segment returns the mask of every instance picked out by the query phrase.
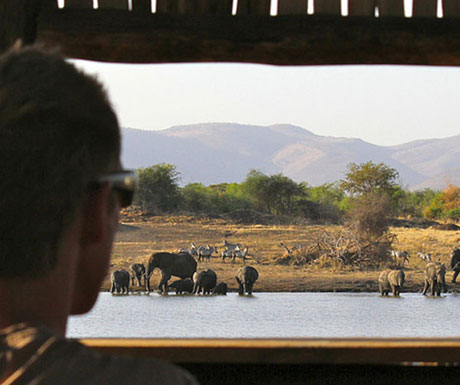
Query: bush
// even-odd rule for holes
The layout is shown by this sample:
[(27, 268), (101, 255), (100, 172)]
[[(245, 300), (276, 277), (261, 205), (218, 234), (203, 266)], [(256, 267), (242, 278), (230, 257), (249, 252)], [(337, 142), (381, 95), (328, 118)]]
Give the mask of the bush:
[(353, 200), (352, 206), (348, 214), (347, 222), (347, 226), (355, 232), (360, 239), (371, 241), (378, 239), (388, 231), (390, 216), (391, 218), (391, 207), (388, 199), (384, 196), (373, 193), (369, 193)]
[(446, 215), (448, 219), (455, 221), (460, 221), (460, 208), (458, 207), (456, 208), (454, 208), (447, 211)]
[(166, 164), (162, 164), (154, 165), (150, 167), (138, 169), (139, 182), (137, 191), (134, 199), (134, 203), (139, 206), (148, 213), (158, 213), (174, 211), (178, 206), (180, 198), (178, 185), (179, 175), (174, 165)]

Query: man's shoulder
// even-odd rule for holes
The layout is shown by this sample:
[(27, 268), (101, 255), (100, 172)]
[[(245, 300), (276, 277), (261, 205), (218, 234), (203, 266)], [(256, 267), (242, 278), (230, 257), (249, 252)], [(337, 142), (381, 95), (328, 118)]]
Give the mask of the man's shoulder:
[(186, 371), (169, 363), (145, 357), (139, 357), (103, 354), (95, 351), (83, 345), (77, 341), (70, 340), (56, 336), (47, 329), (31, 327), (22, 325), (0, 335), (0, 359), (7, 364), (0, 366), (1, 377), (8, 373), (14, 384), (30, 383), (45, 384), (51, 383), (56, 384), (135, 384), (139, 383), (165, 385), (191, 385), (196, 384), (196, 380)]

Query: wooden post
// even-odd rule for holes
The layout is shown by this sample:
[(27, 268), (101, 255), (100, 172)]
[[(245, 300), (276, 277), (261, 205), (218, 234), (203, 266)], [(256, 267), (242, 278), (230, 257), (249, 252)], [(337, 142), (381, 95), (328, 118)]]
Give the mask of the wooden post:
[(437, 0), (413, 0), (413, 17), (425, 17), (436, 18), (437, 12)]
[(307, 0), (278, 0), (278, 10), (277, 14), (280, 15), (295, 15), (306, 14), (307, 12)]
[(379, 16), (382, 17), (404, 17), (404, 5), (403, 0), (377, 0), (377, 4), (379, 11)]
[(126, 0), (99, 0), (99, 9), (112, 9), (129, 10), (128, 1)]
[(375, 13), (375, 4), (374, 0), (349, 0), (349, 16), (365, 16), (374, 17)]
[(341, 5), (340, 0), (314, 0), (314, 14), (317, 15), (335, 15), (340, 16), (341, 14)]

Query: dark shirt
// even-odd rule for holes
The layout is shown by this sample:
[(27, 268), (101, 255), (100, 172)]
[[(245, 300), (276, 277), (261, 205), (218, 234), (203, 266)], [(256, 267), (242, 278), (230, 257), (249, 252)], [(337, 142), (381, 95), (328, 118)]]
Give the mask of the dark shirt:
[(32, 327), (26, 324), (16, 324), (0, 331), (0, 381), (2, 385), (10, 384), (19, 385), (26, 384), (40, 385), (51, 384), (55, 385), (64, 384), (68, 385), (77, 384), (145, 384), (168, 385), (199, 385), (193, 376), (184, 370), (171, 364), (145, 357), (137, 357), (101, 354), (77, 342), (57, 336), (47, 329), (42, 327)]

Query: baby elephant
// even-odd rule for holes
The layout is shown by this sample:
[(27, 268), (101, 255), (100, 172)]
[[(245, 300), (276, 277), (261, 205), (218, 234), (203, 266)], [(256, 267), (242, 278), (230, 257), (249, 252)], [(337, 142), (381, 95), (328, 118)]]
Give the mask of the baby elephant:
[(426, 265), (425, 270), (425, 283), (422, 295), (425, 295), (430, 285), (430, 292), (432, 296), (435, 295), (440, 296), (441, 292), (447, 293), (447, 287), (445, 281), (445, 277), (446, 269), (445, 265), (438, 262), (431, 262)]
[(401, 270), (392, 270), (388, 269), (381, 272), (378, 279), (379, 289), (381, 296), (388, 295), (391, 289), (394, 297), (399, 296), (404, 283), (405, 277), (405, 273)]
[(117, 270), (112, 273), (111, 278), (111, 293), (115, 293), (113, 292), (127, 294), (129, 293), (130, 276), (129, 272), (123, 269), (121, 270)]
[(199, 272), (195, 272), (193, 276), (194, 285), (193, 292), (194, 294), (198, 294), (202, 293), (206, 295), (206, 294), (210, 294), (216, 285), (217, 281), (217, 277), (215, 272), (211, 269), (207, 269), (207, 270)]
[(131, 279), (132, 281), (131, 283), (134, 287), (135, 279), (136, 278), (138, 282), (139, 287), (140, 285), (141, 287), (141, 282), (142, 276), (144, 279), (144, 287), (145, 285), (145, 281), (146, 277), (145, 275), (146, 271), (145, 266), (143, 263), (135, 263), (130, 266), (132, 273)]
[(217, 284), (215, 288), (213, 289), (212, 294), (217, 295), (226, 295), (227, 293), (228, 287), (226, 283), (224, 282), (219, 282), (221, 283)]
[(182, 279), (174, 281), (167, 287), (171, 288), (175, 288), (176, 295), (177, 294), (192, 293), (194, 285), (193, 281), (189, 278), (185, 279)]

